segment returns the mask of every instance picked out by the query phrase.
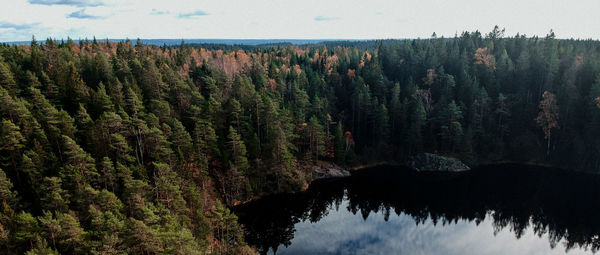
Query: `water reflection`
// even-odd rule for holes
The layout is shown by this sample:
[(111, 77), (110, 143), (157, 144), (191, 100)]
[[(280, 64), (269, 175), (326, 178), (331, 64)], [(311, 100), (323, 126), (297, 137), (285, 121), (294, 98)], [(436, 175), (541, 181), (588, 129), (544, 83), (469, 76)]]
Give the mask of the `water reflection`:
[(598, 176), (550, 169), (510, 165), (504, 165), (477, 169), (467, 173), (450, 174), (444, 173), (418, 173), (400, 168), (379, 168), (362, 171), (347, 179), (313, 183), (308, 191), (302, 193), (276, 195), (234, 208), (247, 230), (246, 239), (264, 254), (270, 250), (281, 253), (342, 254), (354, 253), (365, 254), (407, 253), (436, 254), (532, 254), (565, 253), (574, 254), (595, 252), (599, 247), (600, 219), (597, 212), (600, 207), (600, 180)]

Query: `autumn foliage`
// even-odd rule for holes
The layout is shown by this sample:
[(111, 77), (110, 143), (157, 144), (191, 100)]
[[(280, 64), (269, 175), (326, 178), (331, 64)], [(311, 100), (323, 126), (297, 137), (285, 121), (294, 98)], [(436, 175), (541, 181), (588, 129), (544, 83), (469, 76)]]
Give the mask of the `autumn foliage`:
[(496, 66), (494, 57), (488, 49), (489, 48), (485, 47), (483, 48), (478, 48), (474, 54), (474, 63), (477, 65), (484, 65), (488, 68), (492, 70), (496, 70)]
[[(498, 161), (526, 161), (599, 171), (600, 103), (600, 42), (517, 37), (503, 39), (500, 29), (484, 38), (478, 31), (451, 38), (343, 42), (324, 42), (320, 44), (263, 46), (145, 45), (141, 42), (48, 41), (27, 46), (0, 44), (0, 254), (53, 254), (47, 249), (65, 254), (202, 254), (212, 249), (221, 254), (235, 254), (244, 247), (243, 233), (227, 206), (263, 193), (296, 191), (310, 182), (313, 163), (330, 159), (341, 165), (349, 166), (376, 161), (402, 161), (425, 151), (454, 155), (469, 164)], [(543, 152), (542, 139), (547, 139), (546, 157)]]
[(542, 128), (546, 139), (550, 138), (552, 128), (559, 128), (558, 121), (559, 117), (558, 108), (555, 95), (551, 92), (545, 91), (542, 97), (543, 98), (539, 105), (540, 112), (535, 120), (538, 125)]

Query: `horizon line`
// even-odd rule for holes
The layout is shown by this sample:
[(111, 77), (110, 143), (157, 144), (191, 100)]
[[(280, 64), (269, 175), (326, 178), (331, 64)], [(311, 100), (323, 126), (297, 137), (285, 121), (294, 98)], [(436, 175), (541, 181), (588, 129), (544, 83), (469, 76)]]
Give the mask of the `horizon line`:
[[(419, 37), (411, 38), (413, 37), (401, 38), (252, 38), (248, 39), (240, 38), (138, 38), (131, 38), (127, 37), (123, 38), (98, 38), (94, 36), (91, 39), (87, 37), (75, 39), (70, 37), (64, 38), (59, 38), (47, 37), (46, 39), (40, 40), (34, 37), (32, 39), (28, 40), (0, 41), (0, 43), (15, 45), (30, 43), (32, 42), (34, 38), (38, 41), (45, 41), (49, 39), (56, 41), (65, 41), (70, 40), (79, 42), (86, 41), (92, 41), (96, 38), (96, 41), (128, 41), (126, 40), (133, 41), (137, 40), (146, 41), (158, 41), (162, 40), (169, 41), (183, 41), (184, 43), (188, 40), (224, 41), (268, 41), (275, 41), (283, 43), (288, 42), (293, 44), (293, 41), (329, 42), (333, 42), (337, 41), (344, 42), (344, 41), (351, 42), (386, 40), (412, 40), (435, 39), (449, 39), (458, 38), (461, 36), (455, 35), (457, 36), (447, 37), (442, 36), (436, 37)], [(599, 41), (600, 39), (592, 38), (575, 38), (572, 37), (568, 38), (554, 38), (558, 40), (577, 40), (584, 41), (588, 40)], [(261, 44), (237, 44), (222, 42), (218, 43), (211, 43), (214, 44), (243, 45), (251, 45), (253, 46)], [(545, 38), (538, 36), (528, 36), (525, 34), (521, 34), (527, 38)], [(502, 37), (501, 39), (507, 38), (508, 39), (517, 37), (516, 36)]]

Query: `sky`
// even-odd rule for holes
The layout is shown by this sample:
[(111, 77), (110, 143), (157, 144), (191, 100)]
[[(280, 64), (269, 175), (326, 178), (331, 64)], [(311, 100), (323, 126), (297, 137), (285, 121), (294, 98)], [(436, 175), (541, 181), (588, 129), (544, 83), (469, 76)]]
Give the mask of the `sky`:
[(522, 34), (544, 36), (553, 28), (557, 38), (600, 39), (600, 17), (596, 16), (600, 8), (600, 0), (373, 0), (354, 0), (338, 1), (316, 0), (99, 0), (0, 0), (0, 41), (28, 41), (34, 34), (39, 41), (50, 37), (58, 39), (68, 38), (81, 39), (92, 37), (118, 39), (130, 38), (157, 39), (377, 39), (400, 38), (429, 38), (434, 31), (439, 36), (451, 37), (464, 31), (478, 30), (487, 33), (496, 25), (506, 28), (506, 36), (513, 36), (518, 32)]

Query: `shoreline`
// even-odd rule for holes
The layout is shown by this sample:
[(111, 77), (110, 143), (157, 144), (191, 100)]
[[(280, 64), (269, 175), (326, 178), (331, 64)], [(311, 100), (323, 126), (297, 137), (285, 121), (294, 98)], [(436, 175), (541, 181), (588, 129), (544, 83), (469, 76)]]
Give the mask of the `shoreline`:
[[(241, 201), (236, 201), (233, 206), (234, 207), (245, 204), (264, 197), (285, 193), (293, 194), (294, 193), (303, 192), (307, 190), (314, 181), (324, 181), (333, 179), (346, 178), (350, 177), (353, 173), (366, 169), (383, 166), (400, 167), (404, 167), (411, 168), (406, 163), (402, 163), (395, 161), (377, 161), (375, 162), (367, 163), (349, 167), (341, 167), (351, 173), (350, 176), (338, 177), (312, 178), (305, 186), (298, 190), (292, 191), (283, 191), (257, 195), (247, 200)], [(526, 162), (510, 160), (501, 160), (497, 161), (483, 161), (470, 167), (472, 168), (464, 172), (469, 172), (481, 167), (500, 165), (521, 165), (535, 167), (541, 167), (558, 169), (575, 173), (596, 174), (600, 174), (587, 170), (581, 170), (570, 168), (566, 168), (547, 163), (528, 161)], [(317, 166), (317, 164), (313, 164), (312, 167)]]
[(404, 164), (393, 161), (378, 161), (376, 162), (368, 163), (355, 166), (346, 168), (348, 171), (352, 172), (364, 169), (381, 166), (407, 166)]

